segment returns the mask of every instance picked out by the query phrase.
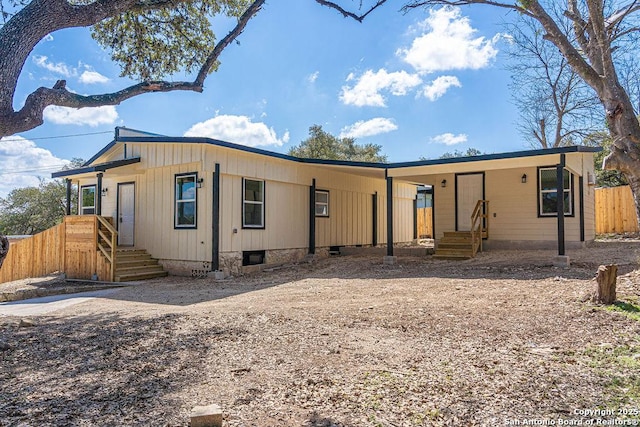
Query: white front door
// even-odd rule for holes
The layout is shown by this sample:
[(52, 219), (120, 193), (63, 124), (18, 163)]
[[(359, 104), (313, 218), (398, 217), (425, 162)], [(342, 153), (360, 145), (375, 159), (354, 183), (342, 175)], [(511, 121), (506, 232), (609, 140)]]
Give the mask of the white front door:
[(473, 174), (462, 174), (456, 176), (456, 205), (457, 231), (469, 231), (471, 228), (471, 216), (478, 201), (484, 199), (484, 173), (475, 173)]
[(133, 246), (134, 244), (135, 201), (135, 183), (127, 183), (125, 184), (118, 184), (118, 213), (117, 211), (118, 242), (118, 246)]

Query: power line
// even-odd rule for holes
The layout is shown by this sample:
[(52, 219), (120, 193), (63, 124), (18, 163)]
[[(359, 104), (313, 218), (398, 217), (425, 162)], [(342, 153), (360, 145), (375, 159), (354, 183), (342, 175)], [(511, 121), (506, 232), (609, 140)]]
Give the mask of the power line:
[(33, 173), (38, 172), (55, 172), (60, 170), (67, 164), (62, 164), (56, 165), (45, 166), (38, 168), (23, 169), (5, 170), (0, 171), (0, 175), (13, 174)]
[[(76, 137), (87, 136), (97, 135), (104, 134), (109, 134), (114, 133), (111, 131), (104, 131), (100, 132), (89, 133), (77, 134), (65, 135), (45, 137), (28, 138), (24, 138), (22, 139), (34, 140), (56, 139)], [(21, 139), (8, 139), (2, 138), (0, 141), (3, 142), (19, 142), (23, 140)]]

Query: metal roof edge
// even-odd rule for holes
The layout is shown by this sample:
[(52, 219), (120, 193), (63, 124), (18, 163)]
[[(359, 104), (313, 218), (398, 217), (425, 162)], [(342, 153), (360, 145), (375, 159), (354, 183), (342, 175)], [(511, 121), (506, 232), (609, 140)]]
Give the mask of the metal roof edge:
[(107, 170), (131, 164), (138, 163), (141, 161), (141, 157), (131, 157), (133, 158), (122, 159), (95, 165), (73, 169), (64, 170), (56, 172), (51, 174), (52, 178), (58, 178), (76, 175), (91, 172), (103, 172)]
[(425, 160), (406, 162), (390, 163), (387, 167), (394, 168), (437, 165), (461, 163), (480, 161), (510, 159), (539, 156), (554, 154), (559, 154), (575, 152), (588, 152), (593, 153), (602, 151), (602, 147), (570, 146), (562, 147), (542, 149), (532, 150), (526, 150), (511, 152), (491, 154), (487, 154), (475, 156), (455, 157), (441, 159)]
[(385, 163), (363, 162), (343, 160), (315, 159), (298, 157), (257, 148), (206, 137), (121, 137), (117, 140), (121, 142), (142, 143), (146, 142), (151, 143), (201, 143), (218, 146), (261, 155), (302, 163), (328, 165), (363, 167), (378, 168), (383, 169), (388, 165)]

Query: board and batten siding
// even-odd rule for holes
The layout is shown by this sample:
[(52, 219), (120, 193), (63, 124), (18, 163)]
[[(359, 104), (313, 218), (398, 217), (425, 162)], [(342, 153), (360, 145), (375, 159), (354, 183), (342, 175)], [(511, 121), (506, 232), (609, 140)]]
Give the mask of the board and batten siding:
[[(328, 190), (330, 195), (330, 217), (316, 219), (316, 247), (356, 245), (370, 245), (372, 241), (373, 218), (372, 195), (378, 192), (378, 244), (386, 243), (386, 219), (385, 180), (350, 174), (322, 167), (204, 144), (184, 143), (128, 143), (129, 156), (140, 156), (142, 174), (118, 182), (136, 181), (136, 246), (146, 249), (156, 257), (163, 259), (185, 260), (206, 262), (211, 259), (212, 180), (215, 164), (220, 163), (220, 253), (254, 250), (303, 249), (308, 247), (309, 213), (309, 188), (315, 178), (317, 190)], [(197, 190), (198, 229), (173, 229), (174, 178), (176, 174), (194, 172), (204, 179), (203, 187)], [(265, 180), (265, 229), (242, 229), (242, 178)], [(413, 236), (413, 202), (417, 188), (411, 184), (394, 183), (394, 239), (399, 242), (411, 241)], [(114, 191), (108, 195), (113, 196), (115, 207), (116, 185), (109, 182)]]
[[(530, 166), (507, 169), (489, 170), (485, 172), (485, 199), (489, 201), (489, 241), (522, 242), (552, 242), (557, 240), (557, 217), (538, 217), (538, 184), (537, 167)], [(594, 176), (594, 167), (591, 161), (585, 161), (583, 154), (567, 155), (567, 168), (574, 173), (573, 182), (573, 197), (574, 215), (565, 217), (565, 240), (571, 242), (580, 242), (580, 195), (579, 191), (580, 175), (584, 176), (583, 183), (585, 240), (589, 241), (595, 239), (595, 187), (588, 184), (588, 176)], [(434, 185), (434, 195), (436, 239), (441, 239), (445, 231), (454, 231), (456, 226), (455, 221), (455, 173), (428, 176), (428, 184)], [(527, 175), (527, 183), (521, 183), (523, 173)], [(447, 186), (443, 188), (440, 184), (444, 178), (447, 182)], [(542, 163), (540, 166), (553, 166)]]

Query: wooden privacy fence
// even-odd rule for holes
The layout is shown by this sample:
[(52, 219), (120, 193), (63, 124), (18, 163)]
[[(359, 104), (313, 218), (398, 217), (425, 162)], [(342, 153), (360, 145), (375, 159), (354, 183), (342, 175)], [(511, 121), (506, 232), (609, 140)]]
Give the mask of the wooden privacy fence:
[(639, 232), (634, 200), (629, 185), (609, 188), (599, 188), (595, 190), (595, 208), (596, 230), (596, 234), (635, 232)]
[(110, 267), (103, 257), (98, 254), (97, 247), (98, 224), (96, 215), (86, 215), (84, 216), (67, 216), (62, 223), (45, 231), (12, 244), (5, 260), (0, 270), (0, 283), (64, 272), (68, 278), (81, 279), (91, 279), (95, 273), (100, 280), (110, 280)]
[(417, 208), (417, 222), (418, 238), (433, 238), (433, 222), (432, 220), (433, 208), (429, 207), (424, 208)]

